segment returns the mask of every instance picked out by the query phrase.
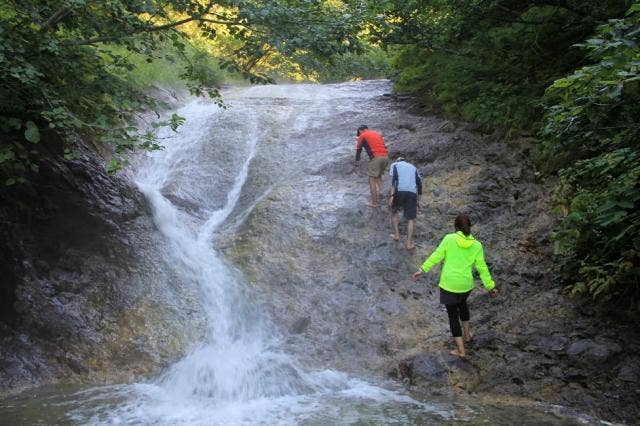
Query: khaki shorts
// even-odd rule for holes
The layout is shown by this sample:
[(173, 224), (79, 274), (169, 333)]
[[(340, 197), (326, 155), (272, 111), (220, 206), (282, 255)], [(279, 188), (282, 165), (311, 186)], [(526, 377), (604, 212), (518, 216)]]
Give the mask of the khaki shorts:
[(367, 172), (369, 177), (374, 177), (378, 178), (382, 176), (386, 171), (386, 170), (389, 165), (389, 160), (387, 156), (378, 156), (369, 160), (367, 164)]

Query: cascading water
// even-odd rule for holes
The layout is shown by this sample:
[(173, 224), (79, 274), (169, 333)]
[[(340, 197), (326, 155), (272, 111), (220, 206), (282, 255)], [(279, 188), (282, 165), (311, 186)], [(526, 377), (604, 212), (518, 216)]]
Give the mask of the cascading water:
[(79, 424), (201, 425), (234, 424), (426, 424), (451, 419), (496, 419), (495, 414), (483, 415), (465, 406), (453, 409), (451, 404), (430, 405), (418, 402), (401, 393), (387, 389), (390, 384), (374, 385), (334, 370), (314, 370), (302, 365), (283, 350), (282, 338), (264, 311), (256, 294), (247, 287), (240, 273), (231, 267), (214, 248), (217, 235), (224, 232), (230, 233), (278, 182), (295, 180), (302, 169), (321, 167), (326, 160), (345, 149), (341, 135), (317, 148), (307, 137), (320, 127), (339, 122), (349, 128), (362, 124), (347, 115), (390, 89), (387, 81), (326, 86), (300, 85), (257, 87), (230, 90), (224, 95), (231, 108), (224, 110), (211, 103), (196, 101), (177, 111), (188, 120), (176, 135), (164, 135), (165, 149), (149, 156), (139, 167), (136, 182), (149, 201), (157, 228), (162, 235), (179, 285), (196, 287), (207, 319), (202, 341), (183, 358), (153, 380), (135, 384), (98, 387), (68, 394), (61, 391), (53, 397), (42, 397), (36, 409), (38, 422), (46, 423), (56, 419)]
[[(243, 285), (240, 275), (229, 267), (212, 247), (212, 240), (217, 230), (234, 210), (249, 175), (249, 168), (261, 143), (259, 116), (254, 106), (234, 103), (232, 97), (230, 110), (224, 111), (210, 103), (194, 102), (177, 112), (189, 119), (177, 135), (167, 138), (165, 149), (152, 155), (141, 167), (137, 179), (138, 186), (150, 202), (157, 227), (164, 237), (177, 274), (186, 285), (196, 285), (201, 293), (201, 302), (207, 315), (208, 328), (201, 344), (155, 380), (147, 383), (109, 389), (125, 401), (96, 408), (96, 412), (82, 408), (72, 413), (74, 419), (80, 423), (221, 424), (240, 423), (295, 424), (318, 415), (325, 416), (331, 400), (345, 398), (395, 401), (425, 410), (426, 406), (401, 395), (372, 386), (334, 371), (304, 371), (292, 357), (280, 351), (278, 335), (260, 312), (259, 305)], [(284, 120), (293, 132), (302, 130), (311, 116), (305, 113), (293, 118), (290, 113)], [(216, 200), (207, 198), (208, 186), (221, 186), (220, 177), (226, 180), (222, 205)], [(233, 119), (235, 126), (216, 138), (214, 124)], [(217, 153), (226, 150), (240, 152), (239, 158), (224, 158), (226, 164), (220, 164)], [(185, 204), (197, 207), (190, 209), (177, 207)], [(224, 174), (228, 176), (216, 176), (215, 171)]]

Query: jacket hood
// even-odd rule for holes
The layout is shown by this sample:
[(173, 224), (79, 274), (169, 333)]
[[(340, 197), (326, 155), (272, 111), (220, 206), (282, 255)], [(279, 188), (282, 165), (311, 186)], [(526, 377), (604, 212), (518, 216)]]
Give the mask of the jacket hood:
[(459, 231), (455, 233), (455, 237), (457, 245), (462, 248), (467, 248), (471, 247), (476, 240), (475, 239), (472, 235), (466, 236), (460, 231)]

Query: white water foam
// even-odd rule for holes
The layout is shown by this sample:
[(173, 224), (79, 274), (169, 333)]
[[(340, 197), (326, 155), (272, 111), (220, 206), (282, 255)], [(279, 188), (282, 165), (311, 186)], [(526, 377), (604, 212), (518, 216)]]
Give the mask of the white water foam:
[(103, 399), (119, 403), (94, 404), (94, 409), (74, 410), (71, 418), (80, 423), (103, 424), (187, 424), (191, 425), (234, 424), (295, 424), (320, 421), (326, 416), (340, 418), (342, 405), (335, 402), (346, 400), (356, 405), (362, 402), (404, 404), (437, 414), (439, 418), (446, 418), (446, 414), (399, 394), (376, 387), (334, 371), (307, 372), (289, 355), (279, 350), (279, 337), (250, 295), (237, 272), (230, 268), (212, 247), (211, 241), (216, 231), (235, 208), (249, 173), (250, 166), (260, 142), (256, 115), (249, 109), (232, 111), (236, 114), (244, 113), (239, 132), (242, 137), (233, 141), (235, 149), (243, 150), (245, 157), (228, 192), (223, 207), (209, 212), (204, 223), (200, 223), (171, 202), (164, 193), (170, 186), (173, 194), (202, 200), (189, 185), (181, 184), (176, 177), (182, 175), (213, 185), (216, 177), (207, 175), (207, 169), (191, 166), (195, 154), (210, 142), (211, 134), (210, 123), (227, 113), (212, 104), (195, 102), (177, 112), (188, 119), (178, 134), (169, 139), (164, 150), (153, 154), (138, 174), (137, 183), (151, 205), (155, 223), (166, 241), (174, 267), (183, 282), (197, 285), (202, 295), (201, 302), (207, 316), (208, 330), (203, 342), (159, 377), (149, 382), (109, 388)]

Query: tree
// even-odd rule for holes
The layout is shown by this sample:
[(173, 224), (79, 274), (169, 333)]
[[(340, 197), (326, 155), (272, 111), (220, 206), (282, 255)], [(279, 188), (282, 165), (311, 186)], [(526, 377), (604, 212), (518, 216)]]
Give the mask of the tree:
[[(129, 82), (126, 77), (135, 65), (128, 60), (126, 52), (135, 52), (153, 60), (159, 46), (169, 42), (179, 54), (184, 54), (189, 35), (184, 31), (189, 25), (203, 37), (214, 40), (221, 32), (236, 39), (239, 46), (222, 59), (222, 66), (238, 71), (253, 82), (269, 82), (269, 77), (256, 71), (256, 64), (265, 56), (275, 52), (326, 56), (360, 49), (357, 33), (358, 18), (344, 12), (340, 4), (315, 0), (278, 0), (274, 2), (173, 0), (168, 1), (84, 0), (27, 0), (0, 2), (0, 82), (0, 177), (9, 185), (26, 180), (29, 172), (38, 170), (38, 145), (44, 132), (54, 131), (63, 137), (66, 157), (72, 157), (74, 141), (81, 137), (88, 137), (113, 146), (115, 155), (109, 166), (110, 172), (120, 168), (123, 153), (131, 150), (160, 148), (152, 130), (139, 135), (136, 114), (143, 110), (159, 111), (162, 105)], [(188, 60), (183, 75), (192, 93), (220, 99), (215, 80)], [(151, 123), (150, 130), (167, 125), (174, 129), (184, 120), (174, 114), (170, 119)], [(124, 46), (125, 54), (111, 46)]]
[(584, 60), (584, 53), (571, 46), (587, 38), (603, 20), (622, 16), (628, 7), (628, 0), (595, 1), (559, 0), (532, 0), (526, 1), (504, 0), (410, 0), (402, 2), (379, 2), (372, 12), (377, 18), (372, 28), (373, 37), (390, 47), (400, 48), (395, 63), (397, 88), (417, 93), (445, 112), (490, 127), (499, 127), (511, 134), (530, 130), (539, 124), (543, 111), (541, 100), (546, 88), (556, 79), (571, 71)]
[(640, 113), (640, 3), (635, 3), (624, 18), (611, 20), (599, 26), (595, 35), (578, 46), (588, 51), (591, 63), (554, 82), (547, 91), (548, 106), (542, 133), (541, 162), (551, 171), (559, 171), (560, 181), (555, 198), (559, 208), (566, 216), (556, 236), (558, 250), (561, 255), (559, 270), (573, 293), (585, 293), (602, 300), (614, 300), (632, 306), (640, 299), (640, 143), (640, 127), (638, 120)]

